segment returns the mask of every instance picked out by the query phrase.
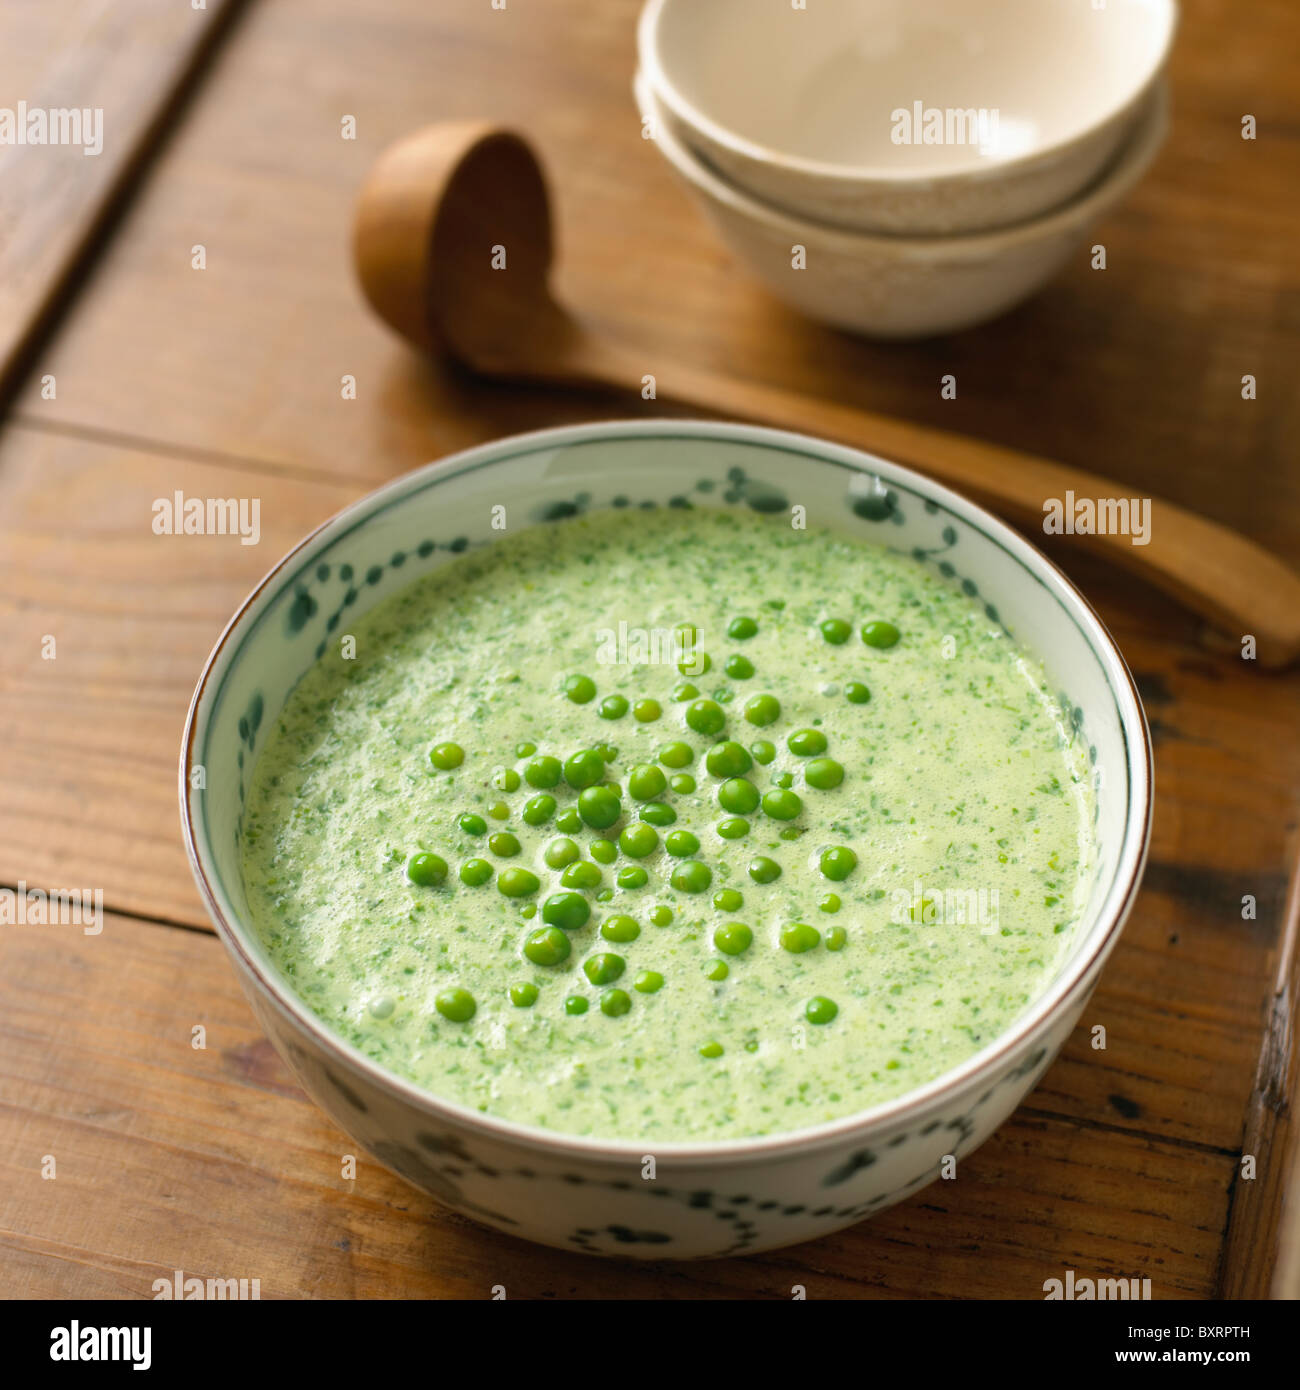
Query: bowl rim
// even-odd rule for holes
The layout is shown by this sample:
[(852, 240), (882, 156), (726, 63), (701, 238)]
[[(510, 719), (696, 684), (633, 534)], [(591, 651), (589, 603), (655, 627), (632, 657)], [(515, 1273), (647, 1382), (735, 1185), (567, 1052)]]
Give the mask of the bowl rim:
[(1085, 126), (1048, 143), (1008, 158), (942, 172), (920, 169), (898, 171), (864, 165), (843, 164), (781, 152), (738, 133), (705, 114), (674, 85), (661, 58), (659, 41), (661, 21), (668, 6), (680, 0), (646, 0), (638, 20), (636, 37), (638, 60), (654, 91), (685, 125), (698, 131), (715, 144), (751, 162), (832, 182), (905, 188), (917, 184), (953, 184), (1019, 173), (1040, 163), (1050, 163), (1134, 110), (1159, 78), (1168, 61), (1180, 15), (1176, 0), (1129, 0), (1138, 8), (1155, 13), (1164, 26), (1154, 59), (1134, 87)]
[[(473, 1131), (485, 1139), (536, 1149), (557, 1156), (611, 1163), (639, 1162), (647, 1151), (666, 1161), (707, 1166), (756, 1163), (792, 1153), (810, 1153), (942, 1108), (957, 1093), (998, 1068), (1067, 1010), (1076, 995), (1088, 993), (1117, 940), (1138, 892), (1148, 851), (1152, 816), (1153, 754), (1145, 713), (1134, 680), (1116, 644), (1090, 603), (1050, 559), (1012, 528), (976, 503), (904, 465), (809, 435), (732, 421), (630, 419), (555, 427), (513, 435), (456, 452), (400, 476), (359, 497), (310, 532), (274, 564), (238, 606), (205, 661), (189, 705), (180, 748), (178, 782), (182, 831), (191, 870), (219, 939), (268, 1003), (342, 1067), (360, 1073), (379, 1091), (439, 1121)], [(227, 918), (205, 865), (204, 846), (192, 808), (201, 793), (190, 789), (190, 774), (201, 732), (199, 710), (212, 678), (226, 667), (227, 647), (247, 622), (257, 621), (264, 597), (297, 561), (367, 515), (439, 481), (528, 454), (588, 442), (673, 437), (772, 447), (920, 490), (1001, 546), (1067, 610), (1104, 667), (1119, 718), (1130, 780), (1124, 832), (1113, 878), (1105, 893), (1089, 949), (1081, 951), (1009, 1027), (953, 1068), (895, 1098), (818, 1125), (758, 1137), (709, 1141), (659, 1141), (574, 1135), (496, 1117), (439, 1096), (373, 1061), (332, 1031), (252, 949), (253, 928)]]
[[(943, 260), (958, 251), (973, 258), (997, 256), (1059, 233), (1072, 232), (1079, 225), (1092, 220), (1130, 190), (1145, 173), (1163, 143), (1168, 127), (1168, 86), (1163, 79), (1155, 84), (1128, 140), (1098, 176), (1074, 198), (1047, 213), (1001, 227), (977, 232), (923, 235), (862, 231), (798, 215), (757, 198), (731, 181), (683, 143), (659, 119), (653, 143), (661, 149), (670, 165), (708, 200), (722, 204), (741, 217), (797, 239), (814, 232), (819, 246), (853, 256), (872, 251), (891, 256), (927, 255)], [(642, 114), (654, 115), (653, 103), (659, 98), (643, 72), (637, 72), (632, 86)]]

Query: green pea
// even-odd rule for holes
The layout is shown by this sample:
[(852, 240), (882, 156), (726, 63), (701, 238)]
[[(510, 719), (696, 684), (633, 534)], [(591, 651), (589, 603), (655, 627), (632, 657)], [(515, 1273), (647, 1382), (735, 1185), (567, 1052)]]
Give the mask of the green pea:
[(688, 681), (682, 681), (675, 685), (671, 692), (671, 698), (676, 702), (683, 702), (695, 699), (699, 694), (698, 687)]
[(802, 801), (796, 793), (782, 788), (776, 788), (765, 793), (762, 798), (762, 808), (766, 815), (775, 820), (786, 821), (795, 819), (802, 812)]
[(664, 905), (656, 905), (649, 914), (652, 924), (659, 927), (665, 927), (671, 923), (674, 915), (672, 909)]
[(797, 954), (806, 952), (816, 947), (820, 941), (820, 934), (816, 928), (802, 923), (791, 923), (781, 930), (780, 937), (780, 944), (787, 951)]
[(885, 649), (893, 647), (900, 639), (900, 632), (894, 624), (884, 620), (874, 620), (866, 623), (861, 630), (862, 639), (865, 644), (874, 648)]
[(685, 717), (687, 725), (696, 732), (707, 736), (717, 734), (724, 728), (726, 721), (725, 715), (720, 705), (710, 699), (700, 699), (688, 706)]
[(858, 861), (856, 853), (848, 847), (838, 846), (826, 849), (821, 855), (819, 862), (822, 874), (833, 881), (842, 881), (848, 877), (856, 866)]
[(683, 675), (701, 675), (706, 673), (711, 669), (712, 663), (711, 658), (707, 652), (697, 651), (691, 653), (678, 663), (678, 670)]
[(567, 866), (561, 875), (560, 882), (563, 887), (586, 890), (598, 887), (602, 880), (601, 872), (596, 864), (583, 861), (576, 861)]
[(633, 766), (628, 775), (628, 791), (633, 798), (639, 801), (653, 800), (664, 792), (668, 784), (666, 775), (657, 765), (644, 763)]
[(436, 1010), (451, 1022), (466, 1022), (473, 1017), (476, 1011), (476, 1002), (470, 992), (462, 988), (454, 988), (436, 995), (435, 1004)]
[(752, 617), (742, 616), (733, 619), (727, 627), (727, 635), (734, 640), (748, 640), (758, 633), (758, 624)]
[(419, 886), (434, 886), (441, 885), (447, 877), (448, 865), (442, 857), (434, 853), (422, 852), (412, 856), (408, 863), (407, 874), (411, 882)]
[(743, 896), (738, 890), (731, 888), (722, 888), (713, 896), (713, 905), (720, 910), (727, 912), (736, 912), (743, 906)]
[(486, 832), (486, 822), (481, 816), (471, 813), (466, 813), (459, 817), (458, 825), (464, 833), (473, 836), (480, 836)]
[(755, 761), (762, 765), (770, 765), (776, 757), (776, 746), (770, 740), (757, 740), (750, 746), (750, 750), (754, 757)]
[(717, 949), (727, 955), (739, 956), (749, 949), (753, 942), (753, 933), (749, 925), (733, 922), (719, 926), (714, 933), (713, 941)]
[(675, 811), (670, 805), (660, 802), (648, 802), (641, 807), (638, 813), (641, 821), (652, 825), (661, 827), (675, 823), (677, 816)]
[(832, 758), (815, 758), (805, 765), (804, 774), (806, 783), (813, 788), (824, 790), (833, 789), (841, 784), (845, 774), (843, 766)]
[(521, 742), (516, 746), (515, 753), (517, 758), (522, 758), (531, 756), (537, 751), (535, 743), (529, 742)]
[(600, 985), (612, 983), (624, 973), (627, 964), (624, 958), (614, 953), (605, 952), (589, 957), (583, 964), (583, 971), (592, 984)]
[(749, 822), (741, 817), (729, 817), (719, 821), (716, 827), (717, 832), (723, 839), (734, 840), (743, 838), (749, 833), (750, 827)]
[(674, 867), (670, 880), (672, 886), (680, 891), (690, 893), (698, 893), (706, 891), (712, 882), (712, 871), (702, 862), (691, 860), (685, 860)]
[(510, 792), (518, 791), (521, 781), (519, 773), (512, 768), (498, 768), (493, 775), (493, 785), (499, 790)]
[(773, 882), (781, 876), (781, 866), (773, 860), (765, 856), (757, 856), (748, 867), (749, 876), (756, 882), (763, 884)]
[(675, 741), (662, 746), (657, 755), (660, 762), (666, 766), (675, 769), (680, 769), (690, 765), (694, 757), (694, 751), (689, 744), (681, 741)]
[(533, 826), (545, 824), (554, 814), (557, 808), (557, 803), (554, 797), (546, 793), (542, 793), (528, 800), (522, 811), (522, 818), (526, 824)]
[(842, 904), (839, 896), (834, 893), (828, 893), (822, 897), (819, 903), (819, 910), (828, 914), (833, 914), (839, 911)]
[(436, 767), (442, 770), (453, 770), (461, 766), (464, 760), (464, 751), (460, 746), (452, 742), (446, 742), (434, 746), (430, 753), (430, 761)]
[(589, 851), (592, 859), (603, 864), (610, 864), (616, 860), (618, 853), (618, 847), (613, 841), (606, 839), (595, 839), (590, 846)]
[(524, 954), (536, 965), (559, 965), (560, 961), (569, 959), (570, 946), (568, 937), (557, 927), (538, 927), (537, 932), (532, 930), (524, 944)]
[(611, 901), (614, 896), (614, 890), (610, 888), (603, 888), (594, 895), (597, 902), (604, 903)]
[(647, 698), (637, 701), (633, 708), (633, 715), (636, 720), (643, 723), (652, 722), (658, 719), (663, 714), (659, 702), (653, 699)]
[(724, 1055), (724, 1047), (719, 1043), (714, 1041), (701, 1046), (698, 1054), (707, 1059), (715, 1059)]
[(850, 638), (852, 630), (851, 624), (843, 619), (830, 618), (823, 621), (820, 625), (820, 629), (825, 641), (833, 645), (842, 645)]
[(548, 897), (542, 905), (542, 920), (549, 925), (559, 927), (567, 931), (573, 931), (583, 926), (590, 919), (591, 909), (585, 898), (575, 892), (561, 892)]
[(770, 694), (760, 694), (749, 698), (744, 707), (744, 717), (751, 723), (760, 727), (772, 724), (780, 717), (781, 707), (779, 701)]
[(625, 890), (636, 890), (644, 887), (648, 882), (648, 873), (644, 868), (638, 865), (631, 865), (623, 868), (618, 872), (616, 880), (619, 887)]
[(560, 870), (580, 857), (580, 851), (578, 845), (572, 840), (568, 838), (557, 838), (550, 843), (544, 852), (544, 860), (551, 869)]
[(569, 835), (579, 832), (583, 829), (583, 823), (576, 807), (567, 807), (557, 815), (555, 824), (557, 829)]
[(679, 858), (685, 858), (698, 852), (700, 845), (698, 838), (691, 832), (684, 830), (677, 830), (669, 833), (665, 838), (665, 848), (670, 855)]
[(624, 990), (615, 988), (607, 991), (600, 997), (600, 1009), (607, 1017), (618, 1017), (627, 1014), (633, 1005), (630, 997)]
[(838, 1014), (838, 1006), (831, 1000), (823, 996), (815, 996), (808, 1001), (805, 1010), (805, 1015), (809, 1022), (815, 1025), (822, 1025), (831, 1023)]
[(560, 781), (563, 770), (559, 759), (547, 754), (530, 762), (525, 769), (524, 778), (530, 786), (539, 789), (549, 789), (555, 787)]
[(572, 788), (580, 791), (594, 785), (602, 780), (605, 774), (605, 764), (599, 753), (592, 749), (585, 749), (572, 754), (564, 763), (563, 770), (565, 779)]
[(595, 750), (602, 760), (606, 764), (616, 761), (618, 756), (618, 749), (606, 742), (595, 745)]
[(512, 857), (520, 853), (520, 843), (516, 836), (509, 832), (502, 831), (495, 833), (489, 837), (488, 844), (492, 853), (503, 858)]
[(726, 962), (721, 960), (716, 960), (707, 965), (705, 971), (705, 978), (715, 982), (720, 982), (729, 976), (730, 968)]
[(587, 999), (581, 996), (571, 995), (566, 998), (564, 1005), (566, 1015), (579, 1016), (587, 1012), (589, 1005)]
[(607, 940), (619, 943), (628, 943), (640, 936), (640, 925), (630, 916), (623, 914), (616, 914), (605, 919), (600, 928), (600, 935)]
[(484, 885), (490, 880), (494, 872), (494, 867), (487, 861), (480, 858), (471, 858), (463, 863), (459, 870), (459, 877), (466, 886), (475, 887)]
[(610, 787), (596, 786), (584, 789), (580, 794), (578, 800), (578, 811), (584, 822), (594, 829), (606, 829), (619, 819), (623, 809), (618, 797)]
[(510, 986), (509, 994), (512, 1004), (516, 1007), (524, 1008), (531, 1007), (535, 1004), (540, 992), (537, 986), (529, 981)]
[(774, 772), (771, 779), (774, 786), (787, 790), (793, 787), (794, 779), (791, 773), (783, 771)]
[(718, 789), (717, 798), (720, 805), (723, 809), (739, 815), (749, 815), (758, 808), (761, 798), (757, 788), (748, 780), (742, 777), (735, 777), (723, 783)]
[(710, 774), (720, 778), (736, 777), (750, 770), (753, 764), (753, 759), (743, 746), (734, 741), (728, 740), (715, 744), (706, 754), (706, 765)]
[(805, 728), (791, 733), (787, 740), (787, 745), (793, 753), (799, 756), (809, 756), (826, 752), (828, 744), (825, 734), (821, 730), (813, 728)]
[(587, 704), (593, 699), (596, 693), (596, 685), (590, 678), (584, 675), (573, 675), (566, 679), (564, 686), (564, 692), (571, 702), (578, 704)]
[(672, 776), (669, 780), (669, 784), (672, 790), (679, 795), (689, 795), (695, 791), (697, 785), (694, 777), (685, 773), (680, 773)]
[(869, 688), (863, 683), (854, 681), (846, 684), (844, 693), (849, 702), (856, 704), (863, 704), (869, 702), (871, 695)]
[(847, 941), (847, 932), (843, 927), (835, 926), (828, 931), (825, 938), (825, 945), (828, 950), (834, 952), (843, 949)]
[(498, 802), (491, 805), (488, 809), (488, 813), (490, 817), (499, 821), (508, 819), (509, 815), (509, 807), (504, 803)]
[(629, 708), (629, 702), (623, 695), (614, 694), (603, 698), (598, 711), (600, 718), (608, 720), (616, 720), (625, 716)]
[(498, 879), (498, 889), (504, 895), (511, 898), (517, 898), (530, 896), (539, 890), (540, 884), (538, 877), (528, 869), (513, 867), (503, 871)]
[(651, 970), (641, 971), (634, 982), (633, 987), (639, 992), (646, 994), (656, 993), (664, 985), (664, 978), (661, 973)]
[(739, 680), (751, 678), (755, 672), (754, 664), (746, 657), (738, 653), (730, 655), (724, 665), (724, 671), (729, 677)]
[(778, 832), (780, 839), (784, 841), (793, 841), (802, 837), (805, 832), (802, 828), (791, 825), (787, 825)]
[(633, 858), (644, 858), (653, 852), (658, 846), (659, 838), (657, 832), (650, 824), (637, 823), (625, 827), (619, 837), (619, 846), (626, 855)]
[(536, 916), (537, 910), (536, 904), (531, 902), (523, 905), (520, 909), (520, 916), (526, 920), (530, 920)]

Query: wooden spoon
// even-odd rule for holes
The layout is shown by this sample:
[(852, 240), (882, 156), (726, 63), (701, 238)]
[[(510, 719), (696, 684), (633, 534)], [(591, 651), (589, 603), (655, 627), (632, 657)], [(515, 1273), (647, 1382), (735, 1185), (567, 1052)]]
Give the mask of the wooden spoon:
[[(364, 292), (377, 313), (402, 335), (423, 349), (448, 353), (478, 373), (508, 379), (640, 392), (647, 358), (592, 335), (554, 300), (547, 284), (553, 249), (549, 194), (538, 160), (522, 137), (482, 121), (432, 125), (395, 144), (378, 159), (360, 195), (354, 233), (354, 258)], [(1117, 482), (1021, 452), (757, 383), (656, 361), (656, 397), (836, 440), (912, 466), (1034, 532), (1041, 530), (1046, 499), (1128, 497), (1133, 490)], [(1125, 534), (1091, 536), (1103, 553), (1162, 589), (1217, 628), (1235, 649), (1251, 634), (1261, 665), (1280, 667), (1300, 658), (1300, 577), (1273, 555), (1240, 535), (1166, 501), (1151, 499), (1150, 543), (1136, 547)], [(505, 269), (494, 265), (495, 248), (504, 248)]]

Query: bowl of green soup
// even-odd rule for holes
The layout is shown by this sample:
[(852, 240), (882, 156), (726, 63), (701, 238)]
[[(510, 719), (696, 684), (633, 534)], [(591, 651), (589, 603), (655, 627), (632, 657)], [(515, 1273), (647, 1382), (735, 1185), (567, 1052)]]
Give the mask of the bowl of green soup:
[(406, 475), (346, 509), (286, 555), (243, 604), (213, 649), (191, 704), (179, 769), (183, 828), (198, 885), (262, 1026), (309, 1093), (370, 1155), (442, 1202), (495, 1228), (564, 1249), (656, 1259), (732, 1255), (807, 1240), (860, 1220), (953, 1173), (1040, 1079), (1077, 1022), (1136, 895), (1150, 830), (1151, 752), (1143, 711), (1123, 659), (1087, 602), (1029, 542), (966, 499), (898, 465), (812, 438), (735, 424), (662, 421), (579, 426), (502, 440)]

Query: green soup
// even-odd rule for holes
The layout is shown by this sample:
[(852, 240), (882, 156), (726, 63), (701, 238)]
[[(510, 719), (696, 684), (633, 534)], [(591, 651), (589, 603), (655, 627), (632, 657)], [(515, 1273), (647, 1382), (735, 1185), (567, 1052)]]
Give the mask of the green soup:
[(442, 1097), (508, 1120), (589, 1136), (671, 1140), (737, 1138), (798, 1129), (872, 1106), (931, 1080), (996, 1037), (1050, 979), (1083, 904), (1091, 819), (1085, 758), (1035, 663), (953, 585), (907, 555), (755, 516), (672, 510), (591, 515), (527, 530), (458, 559), (362, 618), (300, 682), (269, 735), (253, 777), (244, 826), (244, 874), (253, 920), (280, 972), (327, 1025), (370, 1058)]

